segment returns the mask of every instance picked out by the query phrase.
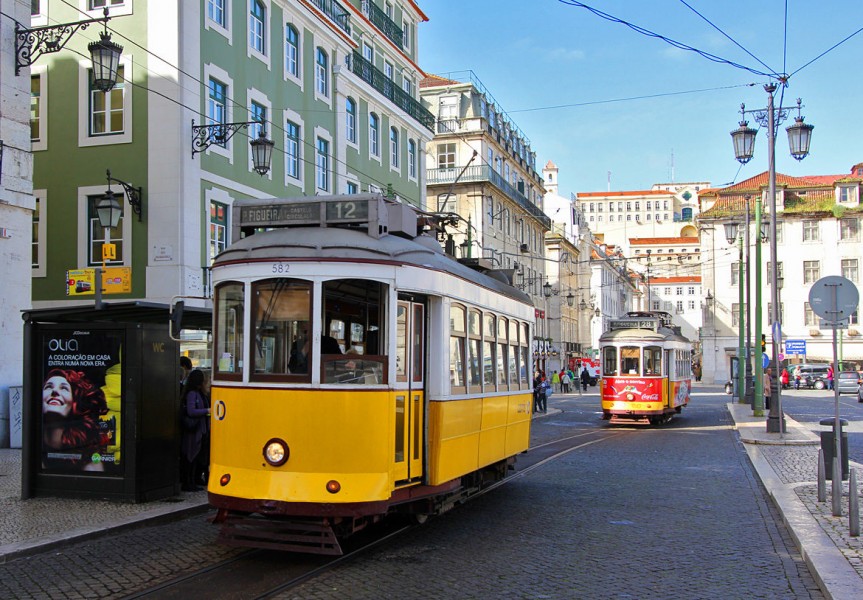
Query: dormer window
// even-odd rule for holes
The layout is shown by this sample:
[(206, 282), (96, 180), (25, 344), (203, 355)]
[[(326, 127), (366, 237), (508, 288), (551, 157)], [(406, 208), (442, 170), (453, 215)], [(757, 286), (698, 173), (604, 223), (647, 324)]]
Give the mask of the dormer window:
[(838, 202), (842, 204), (856, 204), (858, 201), (858, 190), (857, 186), (839, 186), (838, 191)]

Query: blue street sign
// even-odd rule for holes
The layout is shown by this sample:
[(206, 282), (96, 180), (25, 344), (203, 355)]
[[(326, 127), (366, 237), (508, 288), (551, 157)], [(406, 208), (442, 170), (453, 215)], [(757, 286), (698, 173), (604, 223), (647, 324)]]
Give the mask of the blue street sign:
[(785, 340), (785, 354), (806, 355), (806, 340)]
[(766, 353), (762, 353), (762, 366), (765, 370), (770, 364), (770, 360), (771, 362), (770, 356)]

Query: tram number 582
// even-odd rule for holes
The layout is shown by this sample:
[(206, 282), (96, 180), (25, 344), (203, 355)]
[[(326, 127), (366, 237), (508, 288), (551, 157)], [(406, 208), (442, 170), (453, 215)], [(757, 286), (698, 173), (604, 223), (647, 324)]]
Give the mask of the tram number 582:
[(272, 264), (271, 272), (275, 274), (284, 274), (290, 272), (290, 263), (281, 262), (277, 262)]

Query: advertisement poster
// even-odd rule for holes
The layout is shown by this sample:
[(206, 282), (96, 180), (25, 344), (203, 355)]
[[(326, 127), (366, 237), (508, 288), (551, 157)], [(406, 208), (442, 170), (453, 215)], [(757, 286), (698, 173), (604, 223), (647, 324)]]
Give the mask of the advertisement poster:
[(41, 451), (42, 467), (45, 472), (62, 473), (95, 473), (103, 475), (121, 475), (121, 440), (122, 388), (121, 365), (123, 332), (119, 330), (70, 330), (44, 331), (39, 341), (41, 348), (41, 381), (38, 413), (41, 417)]

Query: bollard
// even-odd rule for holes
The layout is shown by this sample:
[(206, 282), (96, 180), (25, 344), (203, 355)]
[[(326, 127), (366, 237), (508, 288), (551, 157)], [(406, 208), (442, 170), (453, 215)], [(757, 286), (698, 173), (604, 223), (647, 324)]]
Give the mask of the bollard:
[(817, 492), (817, 500), (820, 502), (826, 502), (826, 484), (825, 467), (823, 450), (819, 449), (818, 454)]
[(860, 535), (859, 504), (857, 484), (856, 470), (852, 469), (850, 473), (849, 488), (849, 523), (850, 535), (855, 537)]
[(833, 458), (832, 479), (832, 515), (837, 517), (842, 515), (841, 497), (842, 493), (842, 481), (838, 457), (834, 456)]

